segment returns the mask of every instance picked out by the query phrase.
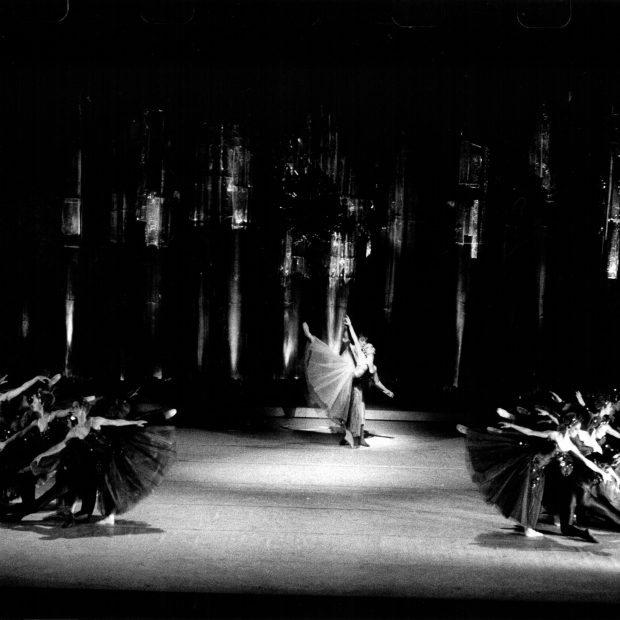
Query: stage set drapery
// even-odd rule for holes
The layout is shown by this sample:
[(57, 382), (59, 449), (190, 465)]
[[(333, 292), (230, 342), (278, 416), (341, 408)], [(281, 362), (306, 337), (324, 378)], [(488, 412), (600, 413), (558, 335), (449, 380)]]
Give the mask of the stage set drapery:
[[(91, 37), (96, 20), (118, 27), (117, 17), (103, 8), (8, 33), (3, 44), (2, 156), (4, 165), (1, 254), (5, 294), (0, 317), (2, 372), (62, 371), (69, 377), (99, 381), (161, 381), (188, 387), (192, 393), (238, 389), (259, 401), (299, 398), (304, 322), (335, 351), (340, 350), (344, 315), (375, 343), (383, 377), (400, 394), (402, 407), (452, 406), (454, 395), (611, 380), (617, 373), (620, 233), (617, 69), (605, 54), (605, 39), (586, 51), (574, 31), (547, 24), (555, 49), (517, 20), (498, 19), (482, 5), (457, 27), (463, 7), (420, 13), (396, 3), (368, 3), (353, 17), (352, 7), (315, 3), (289, 9), (300, 36), (266, 18), (284, 7), (264, 1), (259, 9), (232, 12), (214, 2), (210, 16), (193, 10), (173, 23), (126, 22), (107, 43)], [(80, 43), (81, 55), (67, 42), (69, 33)]]

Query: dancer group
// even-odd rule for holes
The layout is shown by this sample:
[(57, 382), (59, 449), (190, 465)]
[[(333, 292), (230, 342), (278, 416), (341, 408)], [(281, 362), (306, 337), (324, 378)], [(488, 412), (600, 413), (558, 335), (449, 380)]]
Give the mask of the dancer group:
[(175, 431), (170, 422), (177, 410), (161, 408), (139, 413), (134, 401), (137, 391), (120, 396), (82, 396), (56, 402), (55, 389), (62, 376), (47, 377), (40, 374), (16, 388), (0, 392), (0, 522), (19, 521), (29, 514), (51, 508), (54, 501), (64, 527), (90, 521), (97, 505), (101, 514), (96, 524), (114, 525), (115, 515), (127, 512), (159, 485), (175, 454)]
[(312, 334), (307, 323), (303, 323), (303, 328), (307, 341), (304, 363), (306, 382), (310, 395), (310, 400), (324, 410), (337, 425), (337, 429), (345, 434), (340, 445), (348, 445), (352, 448), (370, 447), (366, 440), (365, 423), (365, 392), (373, 386), (390, 398), (394, 396), (393, 392), (385, 387), (380, 380), (375, 362), (376, 348), (362, 335), (358, 337), (348, 316), (344, 320), (344, 327), (342, 343), (337, 353)]
[(586, 399), (578, 391), (573, 398), (566, 400), (551, 392), (508, 410), (498, 408), (496, 423), (481, 430), (459, 425), (458, 430), (464, 434), (470, 473), (487, 503), (496, 506), (505, 517), (512, 519), (527, 537), (537, 537), (545, 535), (540, 531), (543, 525), (554, 525), (558, 518), (562, 535), (598, 542), (586, 526), (598, 524), (620, 528), (620, 432), (615, 428), (614, 417), (620, 406), (617, 396), (594, 396)]

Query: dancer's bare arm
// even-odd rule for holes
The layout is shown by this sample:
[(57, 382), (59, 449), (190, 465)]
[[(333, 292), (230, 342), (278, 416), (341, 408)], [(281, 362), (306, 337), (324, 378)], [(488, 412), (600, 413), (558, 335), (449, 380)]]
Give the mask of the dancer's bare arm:
[(383, 385), (379, 378), (377, 370), (372, 374), (373, 382), (374, 386), (381, 390), (385, 395), (391, 398), (394, 398), (394, 393)]

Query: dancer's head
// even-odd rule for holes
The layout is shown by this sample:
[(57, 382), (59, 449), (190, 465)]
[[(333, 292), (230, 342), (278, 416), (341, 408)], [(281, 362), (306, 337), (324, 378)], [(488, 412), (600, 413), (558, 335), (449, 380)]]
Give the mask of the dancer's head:
[(579, 431), (581, 427), (581, 421), (579, 417), (573, 412), (567, 412), (560, 421), (558, 426), (558, 430), (563, 433), (573, 434)]
[(83, 399), (80, 401), (74, 401), (72, 408), (72, 413), (75, 420), (78, 424), (83, 424), (88, 416), (90, 411), (90, 403)]
[(366, 336), (360, 334), (359, 341), (362, 351), (367, 358), (374, 358), (375, 354), (376, 354), (376, 350), (373, 344), (369, 342)]

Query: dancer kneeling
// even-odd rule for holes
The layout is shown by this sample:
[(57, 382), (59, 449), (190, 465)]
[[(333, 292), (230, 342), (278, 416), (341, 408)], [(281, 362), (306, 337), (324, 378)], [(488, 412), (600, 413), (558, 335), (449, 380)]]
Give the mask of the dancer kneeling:
[[(515, 417), (501, 409), (497, 412), (505, 419), (498, 423), (499, 428), (490, 427), (485, 431), (479, 431), (460, 425), (456, 428), (466, 436), (466, 446), (472, 479), (478, 486), (487, 503), (495, 505), (505, 517), (513, 519), (523, 527), (524, 534), (529, 537), (543, 535), (535, 529), (540, 516), (547, 473), (551, 464), (566, 478), (573, 473), (573, 463), (579, 463), (605, 480), (611, 480), (611, 476), (583, 455), (572, 440), (580, 428), (579, 420), (571, 415), (559, 420), (556, 429), (535, 430), (529, 426), (519, 425), (505, 420)], [(554, 503), (560, 513), (562, 534), (570, 536), (576, 536), (590, 542), (597, 542), (588, 530), (583, 530), (574, 526), (571, 518), (567, 517), (571, 504), (570, 499), (561, 488), (551, 490), (553, 496), (559, 501)], [(540, 416), (550, 417), (543, 409), (531, 415), (531, 426), (540, 421)]]
[(82, 504), (79, 512), (72, 516), (65, 526), (71, 525), (77, 521), (89, 521), (98, 498), (100, 511), (105, 518), (98, 523), (114, 524), (114, 515), (126, 512), (147, 495), (161, 482), (175, 452), (174, 428), (169, 426), (146, 426), (146, 420), (132, 420), (112, 419), (88, 415), (90, 405), (86, 403), (76, 404), (74, 411), (75, 425), (67, 434), (63, 441), (36, 457), (30, 466), (35, 474), (46, 468), (46, 463), (50, 458), (59, 460), (56, 475), (56, 481), (52, 488), (34, 501), (18, 506), (6, 516), (10, 520), (19, 520), (28, 514), (42, 509), (53, 500), (62, 497), (70, 500), (81, 499)]

